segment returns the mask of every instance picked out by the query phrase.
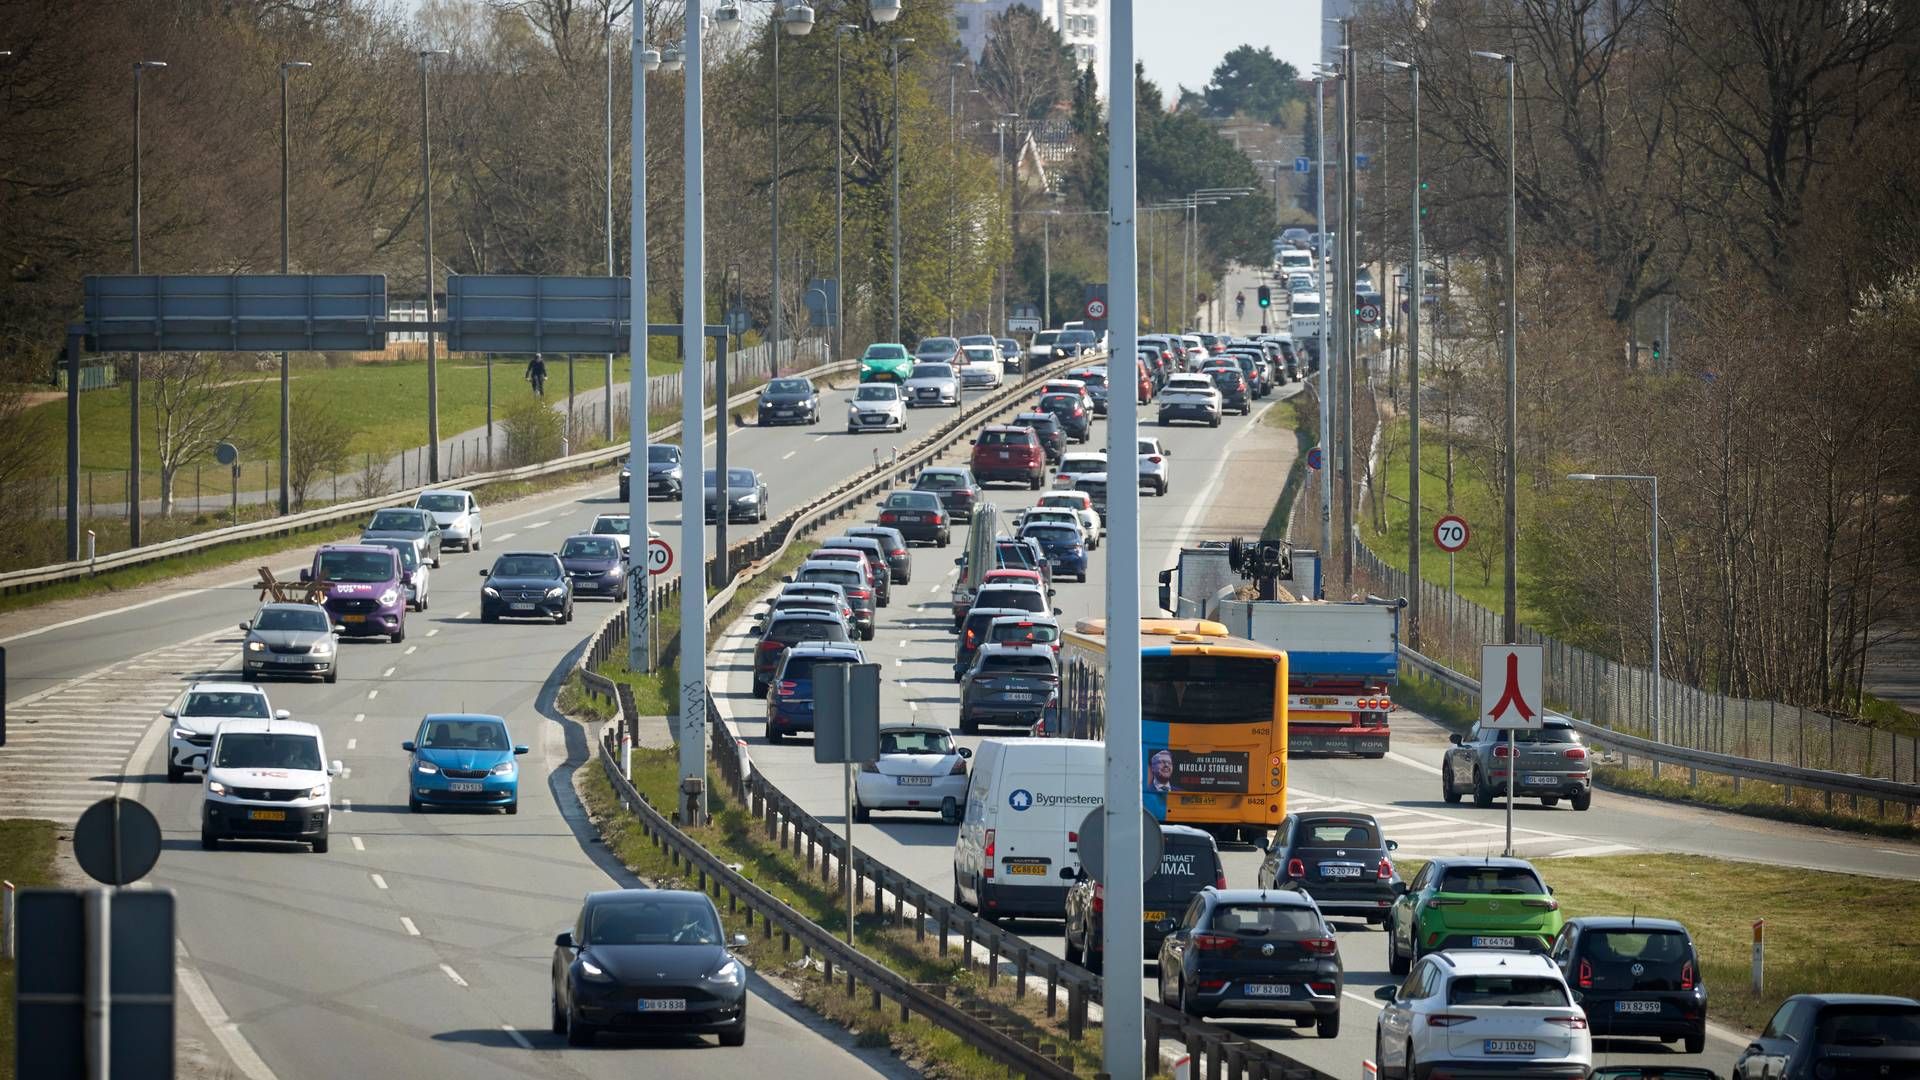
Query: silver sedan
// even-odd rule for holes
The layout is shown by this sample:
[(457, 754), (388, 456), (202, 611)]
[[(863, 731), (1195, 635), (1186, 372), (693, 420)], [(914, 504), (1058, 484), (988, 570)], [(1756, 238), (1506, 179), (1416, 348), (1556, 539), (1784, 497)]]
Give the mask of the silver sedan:
[(885, 724), (880, 727), (879, 753), (875, 761), (863, 765), (855, 775), (853, 814), (855, 822), (869, 821), (872, 810), (906, 810), (939, 812), (946, 824), (957, 824), (967, 796), (968, 778), (966, 762), (973, 754), (968, 748), (954, 746), (949, 730), (937, 724)]

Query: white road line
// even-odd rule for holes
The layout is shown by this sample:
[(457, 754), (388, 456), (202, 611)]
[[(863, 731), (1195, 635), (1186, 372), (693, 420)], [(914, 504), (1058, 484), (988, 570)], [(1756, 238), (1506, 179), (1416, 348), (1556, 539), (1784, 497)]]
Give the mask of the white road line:
[(430, 638), (437, 635), (440, 631), (439, 628), (432, 628), (427, 631), (426, 636)]
[(516, 1044), (523, 1049), (529, 1050), (533, 1049), (532, 1045), (525, 1035), (511, 1025), (502, 1023), (501, 1027)]
[(349, 738), (347, 742), (347, 749), (350, 751), (355, 749), (357, 744), (357, 739), (353, 738)]
[(356, 851), (366, 851), (365, 846), (362, 838), (358, 836), (352, 836), (351, 841), (353, 846)]
[(918, 703), (909, 699), (908, 704), (910, 711), (917, 712), (918, 710)]
[(817, 437), (812, 440), (816, 444), (822, 441), (824, 441), (830, 436), (823, 435)]
[(403, 927), (410, 936), (420, 936), (420, 932), (415, 924), (409, 917), (401, 916), (400, 921)]
[(1887, 854), (1913, 858), (1920, 858), (1920, 851), (1906, 851), (1894, 849), (1875, 849), (1877, 852)]
[(1594, 856), (1621, 853), (1636, 850), (1632, 845), (1613, 843), (1585, 847), (1556, 852), (1547, 857), (1560, 858)]
[(416, 645), (409, 645), (402, 655), (412, 655), (417, 650), (418, 646)]
[(388, 889), (388, 886), (382, 875), (375, 873), (370, 875), (372, 881), (376, 888), (383, 891)]
[(783, 455), (781, 460), (785, 460), (790, 459), (796, 455), (797, 451), (790, 451)]
[(517, 533), (507, 533), (494, 538), (495, 543), (502, 543), (513, 538)]
[(192, 963), (184, 942), (176, 938), (176, 976), (183, 991), (238, 1071), (249, 1080), (275, 1080), (275, 1076), (221, 1006), (205, 979)]
[(388, 667), (383, 673), (382, 678), (391, 678), (396, 669), (395, 667)]
[(460, 987), (465, 988), (469, 985), (449, 964), (442, 963), (438, 965), (443, 972), (451, 980)]
[(357, 713), (352, 720), (357, 723), (364, 722), (366, 713)]
[[(551, 520), (544, 520), (531, 523), (527, 528), (534, 529), (542, 528), (551, 524)], [(513, 534), (507, 534), (510, 536)]]
[(1442, 771), (1437, 767), (1391, 751), (1386, 754), (1387, 758), (1434, 776), (1440, 776)]
[(457, 615), (455, 619), (464, 620), (470, 617), (472, 611), (464, 611)]
[(378, 694), (378, 689), (373, 689), (368, 691), (368, 700), (376, 699)]
[(350, 798), (342, 798), (341, 803), (343, 812), (352, 812), (352, 802)]

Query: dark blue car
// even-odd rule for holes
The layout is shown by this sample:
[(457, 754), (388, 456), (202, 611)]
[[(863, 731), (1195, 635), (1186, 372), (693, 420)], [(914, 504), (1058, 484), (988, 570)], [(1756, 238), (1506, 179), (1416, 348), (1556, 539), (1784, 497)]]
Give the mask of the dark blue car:
[(842, 642), (806, 641), (795, 645), (786, 651), (772, 680), (766, 698), (765, 736), (770, 744), (778, 744), (789, 734), (810, 733), (814, 730), (813, 676), (816, 666), (823, 664), (856, 664), (865, 662), (858, 646)]
[(1069, 525), (1037, 523), (1022, 530), (1022, 538), (1037, 540), (1055, 577), (1071, 576), (1078, 582), (1086, 582), (1088, 556), (1080, 532)]

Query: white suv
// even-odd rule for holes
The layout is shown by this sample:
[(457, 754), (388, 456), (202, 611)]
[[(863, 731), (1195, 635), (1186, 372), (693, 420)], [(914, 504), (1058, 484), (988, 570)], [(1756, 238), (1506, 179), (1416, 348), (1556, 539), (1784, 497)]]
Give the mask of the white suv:
[(290, 720), (228, 720), (220, 724), (212, 747), (201, 760), (206, 776), (201, 819), (201, 846), (211, 851), (223, 839), (276, 840), (308, 843), (315, 853), (327, 853), (329, 842), (331, 778), (342, 772), (341, 762), (326, 760), (322, 734), (316, 725)]
[(1376, 1026), (1375, 1060), (1381, 1080), (1426, 1080), (1435, 1073), (1477, 1073), (1497, 1070), (1501, 1076), (1532, 1080), (1584, 1080), (1592, 1068), (1591, 1039), (1585, 1014), (1573, 1000), (1559, 968), (1547, 956), (1517, 950), (1441, 951), (1422, 958), (1399, 987), (1381, 986), (1374, 994), (1385, 1004)]
[(169, 723), (169, 742), (167, 772), (169, 782), (181, 782), (189, 772), (199, 769), (193, 759), (209, 754), (216, 731), (224, 721), (240, 719), (267, 719), (286, 720), (290, 714), (285, 710), (273, 710), (263, 689), (251, 684), (228, 682), (198, 682), (191, 685), (162, 715)]
[(1140, 487), (1152, 489), (1157, 496), (1166, 496), (1170, 485), (1170, 473), (1169, 454), (1158, 438), (1142, 437), (1138, 441)]

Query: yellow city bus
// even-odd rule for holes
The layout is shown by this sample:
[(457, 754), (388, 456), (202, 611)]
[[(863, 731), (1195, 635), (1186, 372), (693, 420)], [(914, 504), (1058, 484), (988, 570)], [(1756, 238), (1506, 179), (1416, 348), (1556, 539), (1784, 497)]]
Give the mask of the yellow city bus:
[[(1189, 619), (1144, 619), (1138, 643), (1142, 668), (1142, 757), (1145, 805), (1160, 821), (1203, 828), (1223, 838), (1250, 839), (1271, 830), (1286, 812), (1288, 674), (1286, 653), (1267, 645), (1230, 636), (1225, 626), (1213, 621)], [(1079, 738), (1105, 739), (1106, 620), (1083, 620), (1062, 636), (1060, 707), (1056, 735)]]

